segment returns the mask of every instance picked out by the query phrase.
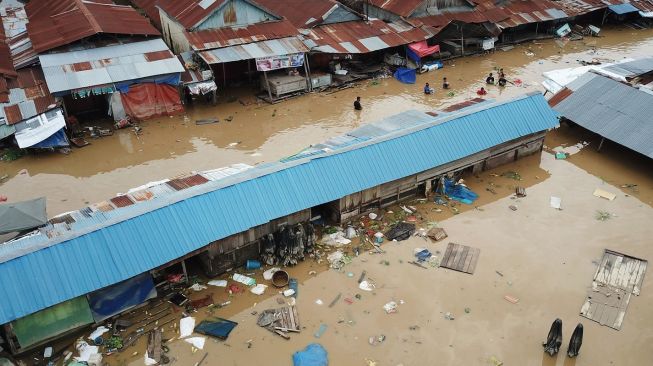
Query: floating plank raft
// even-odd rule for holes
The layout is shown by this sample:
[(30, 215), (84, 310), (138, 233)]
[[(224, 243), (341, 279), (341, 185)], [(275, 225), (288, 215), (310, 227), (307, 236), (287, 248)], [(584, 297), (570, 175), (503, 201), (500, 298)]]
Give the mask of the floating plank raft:
[(647, 267), (647, 261), (609, 250), (605, 250), (602, 260), (599, 264), (592, 283), (592, 287), (588, 292), (586, 299), (580, 310), (580, 315), (616, 330), (620, 330), (625, 316), (626, 310), (632, 294), (639, 296), (641, 287)]
[(477, 263), (480, 252), (480, 249), (453, 243), (449, 243), (442, 260), (440, 266), (446, 268), (466, 273), (473, 274)]

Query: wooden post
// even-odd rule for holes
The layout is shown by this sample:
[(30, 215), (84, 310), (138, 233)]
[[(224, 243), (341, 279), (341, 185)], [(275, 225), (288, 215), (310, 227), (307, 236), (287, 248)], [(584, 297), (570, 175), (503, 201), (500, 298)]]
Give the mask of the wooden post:
[(248, 72), (248, 80), (250, 84), (252, 83), (251, 72), (251, 59), (249, 59), (247, 60)]
[(270, 85), (268, 79), (267, 75), (267, 71), (264, 71), (264, 79), (267, 91), (268, 91), (268, 95), (270, 99), (270, 103), (272, 103), (273, 102)]
[(189, 283), (185, 261), (185, 259), (181, 261), (182, 269), (184, 277), (184, 281), (187, 283)]
[(602, 147), (605, 140), (605, 137), (602, 137), (599, 145), (597, 149), (597, 152), (600, 152)]
[(539, 26), (539, 22), (536, 23), (535, 37), (537, 38)]
[(604, 13), (601, 24), (603, 26), (605, 21), (607, 17), (609, 7), (608, 9), (606, 6)]
[(226, 91), (226, 85), (227, 87), (226, 80), (226, 76), (225, 65), (226, 64), (222, 63), (223, 82), (225, 89)]
[(312, 92), (313, 88), (312, 87), (312, 82), (310, 74), (310, 71), (308, 63), (308, 58), (306, 54), (304, 54), (304, 68), (307, 82), (308, 86), (308, 91), (311, 92)]
[(461, 56), (464, 56), (464, 40), (463, 27), (465, 26), (461, 26)]

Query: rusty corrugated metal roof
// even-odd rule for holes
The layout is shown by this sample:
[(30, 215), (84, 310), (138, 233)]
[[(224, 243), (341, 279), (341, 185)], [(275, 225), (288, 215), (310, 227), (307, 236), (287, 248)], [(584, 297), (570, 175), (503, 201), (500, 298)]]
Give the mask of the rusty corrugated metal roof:
[(0, 8), (0, 15), (2, 18), (4, 31), (6, 36), (6, 42), (9, 47), (14, 67), (16, 69), (30, 65), (37, 61), (37, 55), (33, 48), (27, 32), (26, 26), (28, 21), (24, 6), (17, 6), (15, 7), (8, 7)]
[(309, 28), (319, 24), (334, 11), (338, 8), (344, 8), (343, 5), (334, 0), (286, 0), (282, 1), (276, 0), (256, 0), (256, 2), (287, 19), (298, 28)]
[(612, 4), (619, 4), (622, 2), (618, 0), (561, 0), (557, 2), (559, 7), (566, 13), (570, 16), (576, 16), (586, 14), (598, 10), (603, 9)]
[(250, 43), (246, 45), (239, 45), (201, 51), (197, 54), (208, 64), (216, 64), (264, 57), (288, 55), (293, 54), (308, 52), (309, 50), (305, 44), (297, 37), (287, 37), (285, 38)]
[(159, 10), (157, 6), (159, 0), (132, 0), (132, 3), (142, 10), (160, 31), (161, 29), (161, 21), (160, 17)]
[(202, 50), (218, 48), (268, 40), (277, 39), (299, 35), (297, 28), (292, 23), (287, 20), (266, 22), (249, 25), (245, 27), (227, 27), (186, 33), (186, 37), (194, 50)]
[(653, 1), (649, 0), (631, 0), (631, 4), (633, 5), (641, 11), (644, 12), (653, 12)]
[(128, 197), (130, 196), (122, 195), (121, 196), (117, 196), (110, 199), (109, 201), (115, 205), (118, 208), (129, 206), (134, 204), (134, 202)]
[(92, 1), (76, 0), (32, 0), (25, 7), (29, 20), (27, 27), (28, 33), (35, 51), (39, 53), (84, 39), (100, 33), (129, 35), (142, 35), (147, 36), (160, 34), (145, 17), (141, 16), (135, 9), (130, 6), (115, 5), (110, 0), (96, 0)]
[(421, 28), (415, 28), (409, 31), (403, 32), (399, 32), (387, 24), (380, 20), (373, 20), (369, 21), (356, 21), (318, 26), (307, 31), (306, 35), (309, 39), (305, 43), (314, 43), (313, 50), (326, 53), (340, 53), (344, 54), (355, 53), (366, 53), (419, 41), (432, 37), (433, 33)]
[(155, 5), (163, 10), (172, 18), (177, 20), (187, 30), (191, 30), (197, 26), (215, 11), (227, 2), (227, 0), (205, 0), (201, 1), (195, 0), (158, 0)]
[(2, 18), (0, 18), (0, 74), (5, 76), (10, 75), (15, 76), (16, 74), (12, 60), (10, 49), (7, 43), (5, 33), (4, 26)]
[(507, 4), (502, 8), (511, 15), (508, 19), (504, 19), (500, 21), (496, 21), (497, 25), (502, 28), (509, 28), (525, 24), (534, 23), (566, 18), (570, 16), (565, 11), (561, 4), (548, 0), (522, 0), (520, 1), (514, 1)]
[(369, 0), (369, 4), (389, 12), (395, 14), (406, 17), (410, 16), (425, 0)]
[(7, 124), (10, 125), (14, 124), (22, 120), (22, 117), (21, 112), (18, 105), (16, 104), (12, 104), (14, 105), (5, 106), (4, 109), (4, 113), (6, 120)]
[(573, 91), (565, 87), (548, 100), (548, 104), (552, 107), (554, 107), (555, 106), (561, 102), (573, 93)]
[(50, 93), (47, 87), (43, 73), (39, 66), (28, 67), (17, 71), (16, 77), (5, 78), (1, 78), (0, 86), (6, 85), (6, 97), (0, 97), (0, 125), (4, 120), (9, 124), (15, 124), (24, 120), (45, 112), (49, 110), (51, 106), (56, 105), (56, 100)]

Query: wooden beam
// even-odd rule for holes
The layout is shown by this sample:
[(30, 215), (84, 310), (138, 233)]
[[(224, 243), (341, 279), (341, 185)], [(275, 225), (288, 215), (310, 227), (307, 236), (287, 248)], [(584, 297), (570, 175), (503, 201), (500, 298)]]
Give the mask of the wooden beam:
[(267, 71), (263, 71), (264, 75), (264, 79), (267, 91), (268, 91), (268, 95), (270, 99), (270, 103), (274, 102), (273, 101), (271, 92), (271, 88), (269, 83), (267, 75)]
[(604, 143), (605, 139), (606, 138), (602, 137), (599, 145), (597, 149), (597, 152), (600, 152)]

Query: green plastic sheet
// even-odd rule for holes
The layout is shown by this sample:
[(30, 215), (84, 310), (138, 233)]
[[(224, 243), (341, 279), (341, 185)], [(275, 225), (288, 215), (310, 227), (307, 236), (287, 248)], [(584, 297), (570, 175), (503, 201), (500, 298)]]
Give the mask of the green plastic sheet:
[(21, 347), (24, 348), (65, 332), (93, 322), (92, 314), (87, 300), (85, 296), (81, 296), (67, 301), (16, 320), (12, 324), (13, 329)]

